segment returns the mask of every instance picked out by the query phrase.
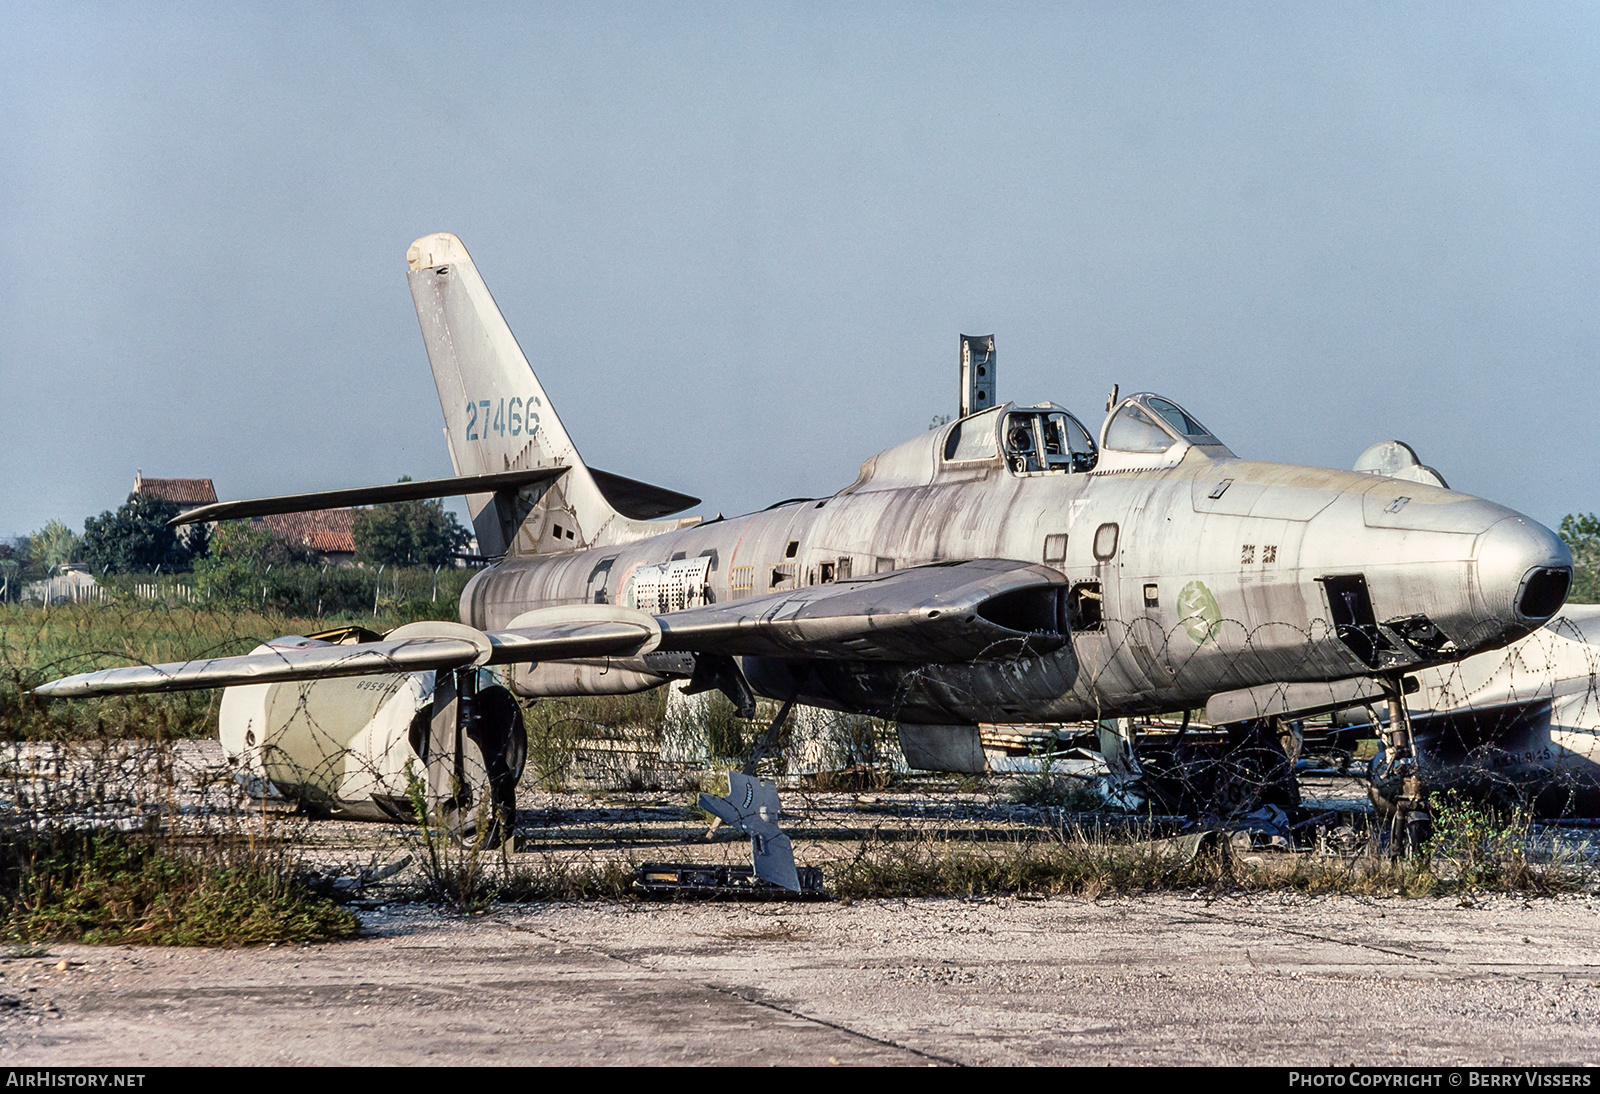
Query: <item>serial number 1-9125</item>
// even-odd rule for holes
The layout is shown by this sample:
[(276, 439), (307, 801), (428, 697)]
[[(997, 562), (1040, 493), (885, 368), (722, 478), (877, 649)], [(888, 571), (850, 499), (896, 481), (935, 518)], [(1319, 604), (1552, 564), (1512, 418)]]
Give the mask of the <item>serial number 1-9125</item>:
[(539, 414), (533, 409), (534, 399), (525, 402), (520, 396), (509, 399), (468, 401), (466, 405), (468, 416), (466, 441), (486, 440), (491, 432), (501, 436), (534, 436), (539, 426)]

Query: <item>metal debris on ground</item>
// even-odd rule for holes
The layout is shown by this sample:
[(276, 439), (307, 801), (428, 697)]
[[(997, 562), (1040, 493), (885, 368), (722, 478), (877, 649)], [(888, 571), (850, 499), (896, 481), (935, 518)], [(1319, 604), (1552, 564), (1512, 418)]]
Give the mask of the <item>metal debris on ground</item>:
[(817, 898), (826, 897), (821, 869), (817, 867), (801, 867), (796, 870), (796, 887), (792, 889), (762, 880), (751, 867), (684, 863), (644, 863), (637, 868), (633, 891), (647, 897), (733, 898), (775, 900)]

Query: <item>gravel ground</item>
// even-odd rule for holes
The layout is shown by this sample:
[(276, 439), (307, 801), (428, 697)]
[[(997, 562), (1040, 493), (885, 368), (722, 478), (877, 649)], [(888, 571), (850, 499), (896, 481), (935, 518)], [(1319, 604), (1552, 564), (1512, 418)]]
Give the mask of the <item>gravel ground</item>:
[(464, 920), (407, 905), (364, 913), (368, 937), (339, 945), (233, 950), (52, 947), (48, 956), (12, 958), (0, 968), (0, 1060), (9, 1065), (593, 1063), (979, 1063), (1456, 1064), (1594, 1063), (1600, 1059), (1600, 971), (1595, 900), (1457, 902), (1341, 899), (1206, 900), (1161, 895), (1133, 900), (863, 901), (853, 905), (599, 904), (522, 907)]

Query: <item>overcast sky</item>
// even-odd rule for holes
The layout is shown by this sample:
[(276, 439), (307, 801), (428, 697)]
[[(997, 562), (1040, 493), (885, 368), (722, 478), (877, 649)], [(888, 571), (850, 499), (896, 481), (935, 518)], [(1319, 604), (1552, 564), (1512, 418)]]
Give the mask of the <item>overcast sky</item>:
[(225, 499), (449, 475), (442, 420), (404, 275), (408, 242), (440, 229), (461, 235), (588, 462), (704, 497), (708, 516), (846, 486), (862, 460), (956, 409), (958, 332), (996, 334), (1001, 399), (1062, 401), (1097, 429), (1110, 385), (1170, 395), (1244, 456), (1347, 468), (1375, 440), (1406, 439), (1456, 487), (1509, 504), (1553, 525), (1568, 511), (1599, 509), (1600, 6), (1580, 5), (921, 5), (373, 5), (27, 5), (0, 6), (0, 430), (0, 536), (85, 517), (123, 502), (135, 475), (212, 477)]

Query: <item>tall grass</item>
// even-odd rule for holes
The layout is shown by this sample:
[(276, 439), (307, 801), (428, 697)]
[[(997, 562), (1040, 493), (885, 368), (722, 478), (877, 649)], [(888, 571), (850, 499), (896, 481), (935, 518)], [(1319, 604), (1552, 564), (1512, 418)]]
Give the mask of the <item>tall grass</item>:
[(208, 736), (215, 732), (216, 691), (47, 702), (30, 695), (31, 688), (57, 677), (121, 664), (157, 663), (242, 654), (271, 637), (322, 629), (320, 621), (248, 612), (238, 613), (128, 599), (49, 607), (0, 605), (0, 739), (25, 740), (116, 737), (158, 739)]
[(353, 914), (312, 890), (293, 845), (295, 823), (248, 815), (236, 781), (184, 739), (216, 734), (217, 691), (45, 702), (30, 693), (40, 682), (66, 674), (133, 662), (150, 663), (242, 654), (272, 636), (325, 629), (326, 621), (250, 611), (237, 612), (121, 596), (104, 601), (49, 607), (0, 605), (0, 829), (0, 933), (11, 939), (220, 945), (347, 938), (360, 927)]
[(1373, 846), (1353, 856), (1294, 853), (1240, 854), (1226, 841), (1114, 839), (1064, 831), (1044, 840), (1010, 839), (986, 843), (955, 842), (929, 838), (902, 842), (872, 841), (863, 843), (855, 857), (832, 868), (830, 882), (840, 897), (965, 897), (1011, 895), (1102, 897), (1178, 891), (1218, 895), (1275, 892), (1415, 897), (1465, 895), (1489, 891), (1541, 895), (1584, 890), (1594, 881), (1591, 867), (1554, 856), (1507, 848), (1490, 869), (1466, 869), (1448, 854), (1395, 858)]

